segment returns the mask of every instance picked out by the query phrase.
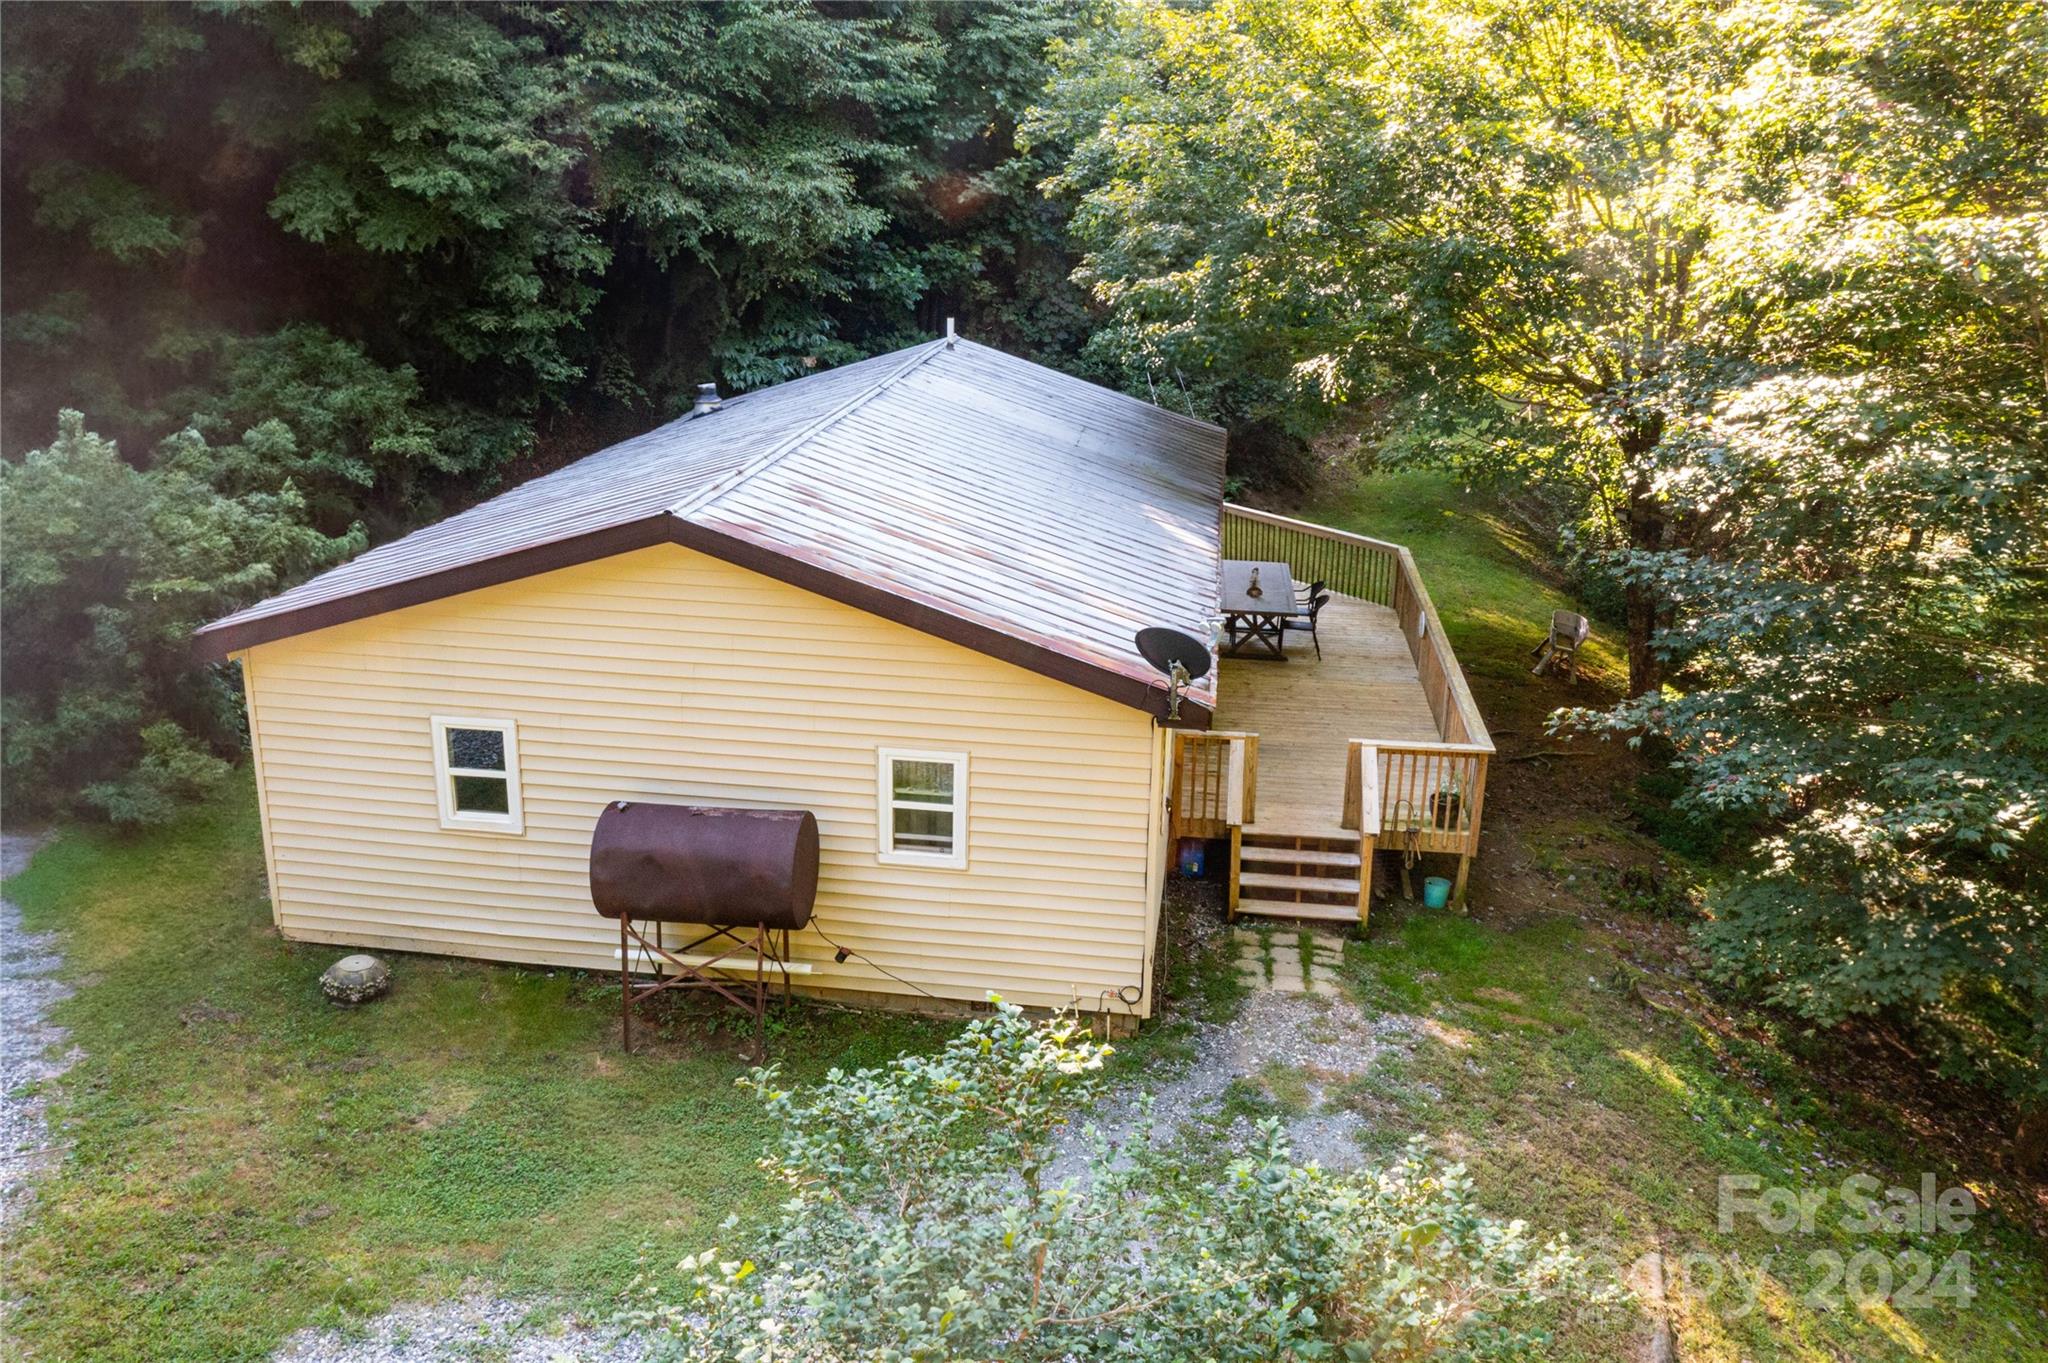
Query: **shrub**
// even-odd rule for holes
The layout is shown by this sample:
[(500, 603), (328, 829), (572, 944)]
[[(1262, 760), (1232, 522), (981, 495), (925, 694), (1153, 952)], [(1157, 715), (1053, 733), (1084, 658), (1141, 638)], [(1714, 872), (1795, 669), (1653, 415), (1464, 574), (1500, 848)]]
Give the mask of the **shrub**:
[(1581, 1262), (1560, 1237), (1538, 1246), (1522, 1222), (1500, 1223), (1479, 1213), (1461, 1167), (1435, 1168), (1416, 1151), (1378, 1174), (1348, 1178), (1294, 1162), (1278, 1123), (1266, 1123), (1252, 1149), (1213, 1178), (1156, 1150), (1147, 1124), (1120, 1146), (1087, 1132), (1084, 1179), (1069, 1183), (1050, 1176), (1062, 1129), (1101, 1091), (1108, 1047), (1090, 1040), (1071, 1016), (1036, 1025), (998, 999), (995, 1013), (968, 1026), (935, 1056), (904, 1055), (883, 1068), (833, 1073), (807, 1093), (781, 1088), (772, 1069), (745, 1079), (784, 1125), (779, 1148), (764, 1163), (791, 1191), (754, 1257), (723, 1260), (712, 1250), (682, 1261), (686, 1293), (669, 1301), (670, 1279), (651, 1280), (641, 1322), (661, 1324), (679, 1336), (686, 1356), (698, 1360), (842, 1359), (1175, 1360), (1510, 1358), (1527, 1356), (1544, 1338), (1529, 1322), (1530, 1308), (1575, 1289)]
[(177, 800), (201, 793), (224, 773), (210, 749), (233, 750), (240, 738), (236, 700), (218, 669), (196, 669), (190, 661), (191, 632), (198, 623), (265, 594), (356, 545), (354, 538), (329, 539), (301, 523), (302, 505), (293, 489), (225, 497), (177, 469), (139, 470), (124, 462), (113, 444), (86, 430), (80, 413), (66, 411), (54, 442), (17, 463), (0, 464), (0, 533), (8, 550), (0, 584), (0, 627), (7, 644), (3, 766), (9, 806), (17, 812), (60, 812), (77, 802), (119, 822), (148, 823), (166, 816)]

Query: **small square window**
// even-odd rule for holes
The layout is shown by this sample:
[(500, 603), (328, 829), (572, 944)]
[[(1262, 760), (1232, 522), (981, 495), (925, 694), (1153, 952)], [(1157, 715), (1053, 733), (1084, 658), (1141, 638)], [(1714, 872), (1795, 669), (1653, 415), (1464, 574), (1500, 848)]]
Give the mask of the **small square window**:
[(958, 868), (966, 866), (967, 838), (967, 758), (965, 754), (910, 752), (884, 749), (879, 752), (879, 859), (890, 864), (915, 864)]
[(518, 765), (516, 727), (512, 721), (440, 717), (432, 718), (440, 819), (442, 827), (509, 833), (524, 832)]

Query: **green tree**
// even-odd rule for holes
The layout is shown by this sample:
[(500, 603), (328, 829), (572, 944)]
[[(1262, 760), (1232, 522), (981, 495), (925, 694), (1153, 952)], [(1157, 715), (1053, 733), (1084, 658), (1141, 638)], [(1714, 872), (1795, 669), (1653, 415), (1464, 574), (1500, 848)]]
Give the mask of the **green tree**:
[(506, 459), (527, 444), (522, 423), (456, 404), (430, 405), (411, 367), (386, 368), (374, 362), (359, 343), (346, 342), (315, 326), (297, 323), (267, 337), (221, 337), (214, 346), (205, 383), (171, 397), (170, 406), (190, 410), (188, 428), (164, 442), (158, 460), (227, 495), (295, 489), (310, 523), (332, 535), (368, 521), (382, 529), (401, 528), (433, 507), (432, 492), (452, 485), (487, 486)]
[(597, 299), (597, 279), (610, 259), (595, 208), (569, 182), (584, 160), (586, 143), (573, 87), (541, 38), (489, 10), (459, 5), (407, 6), (388, 16), (334, 9), (303, 17), (272, 9), (249, 12), (275, 36), (284, 60), (313, 70), (323, 82), (305, 113), (302, 150), (282, 176), (267, 210), (290, 234), (341, 250), (353, 272), (379, 289), (400, 332), (435, 343), (444, 363), (499, 374), (515, 397), (560, 390), (582, 374), (565, 343)]
[(18, 462), (0, 463), (0, 537), (8, 547), (0, 572), (0, 630), (7, 642), (7, 686), (0, 708), (7, 802), (17, 812), (89, 808), (122, 822), (155, 822), (225, 772), (217, 753), (234, 752), (241, 720), (224, 671), (196, 671), (189, 662), (190, 632), (200, 621), (241, 605), (359, 545), (358, 538), (330, 538), (302, 524), (303, 508), (291, 488), (225, 497), (176, 469), (139, 471), (122, 460), (113, 444), (87, 431), (80, 413), (65, 412), (53, 443)]
[[(1727, 152), (1745, 114), (1741, 93), (1755, 65), (1784, 55), (1807, 16), (1799, 5), (1736, 9), (1679, 0), (1653, 5), (1558, 4), (1545, 0), (1429, 0), (1371, 5), (1231, 0), (1198, 10), (1149, 5), (1074, 48), (1038, 128), (1072, 139), (1078, 150), (1049, 188), (1073, 198), (1085, 276), (1112, 314), (1094, 344), (1129, 354), (1142, 369), (1197, 373), (1204, 402), (1241, 420), (1277, 410), (1295, 427), (1312, 427), (1341, 402), (1397, 404), (1410, 438), (1573, 488), (1598, 541), (1646, 551), (1686, 540), (1661, 494), (1669, 389), (1684, 365), (1751, 332), (1777, 303), (1770, 293), (1723, 286), (1712, 277), (1762, 191)], [(1650, 642), (1664, 608), (1645, 583), (1628, 588), (1631, 690), (1654, 689), (1664, 669)]]
[(1853, 12), (1819, 31), (1816, 68), (1758, 72), (1752, 97), (1775, 112), (1745, 156), (1814, 185), (1795, 209), (1757, 216), (1747, 257), (1750, 275), (1785, 299), (1746, 355), (1723, 363), (1674, 408), (1666, 499), (1694, 529), (1695, 551), (1638, 556), (1623, 566), (1676, 607), (1660, 648), (1685, 671), (1684, 687), (1600, 714), (1568, 713), (1564, 725), (1666, 738), (1688, 780), (1687, 806), (1764, 818), (1767, 834), (1748, 862), (1715, 889), (1702, 937), (1723, 974), (1824, 1025), (1863, 1015), (1904, 1022), (1943, 1067), (2013, 1093), (2034, 1116), (2021, 1143), (2039, 1168), (2048, 1159), (2048, 569), (2048, 120), (2048, 16), (1989, 6)]
[(1627, 591), (1632, 700), (1611, 712), (1566, 714), (1564, 725), (1668, 740), (1693, 808), (1742, 813), (1764, 830), (1744, 865), (1717, 883), (1702, 936), (1720, 970), (1821, 1024), (1867, 1016), (1907, 1025), (1932, 1057), (2040, 1104), (2048, 1026), (2043, 954), (2043, 526), (2048, 447), (2048, 10), (2021, 4), (1558, 4), (1540, 0), (1399, 0), (1374, 6), (1230, 0), (1200, 11), (1148, 6), (1074, 50), (1043, 126), (1065, 130), (1077, 152), (1052, 189), (1072, 196), (1088, 274), (1113, 316), (1097, 343), (1263, 384), (1263, 398), (1313, 419), (1344, 399), (1393, 404), (1401, 440), (1519, 481), (1571, 488)]
[[(1002, 310), (1017, 293), (1061, 295), (1055, 223), (1025, 175), (1012, 174), (1015, 119), (1044, 80), (1046, 44), (1074, 21), (1050, 0), (972, 5), (735, 0), (730, 3), (543, 8), (497, 5), (34, 7), (10, 14), (0, 81), (4, 101), (8, 399), (13, 424), (35, 428), (58, 403), (78, 404), (132, 448), (152, 444), (191, 416), (175, 400), (209, 379), (214, 334), (254, 336), (316, 323), (390, 370), (412, 369), (428, 402), (532, 420), (557, 402), (665, 408), (713, 371), (743, 389), (893, 346), (961, 302)], [(1015, 268), (1010, 223), (1034, 225), (1039, 268)]]

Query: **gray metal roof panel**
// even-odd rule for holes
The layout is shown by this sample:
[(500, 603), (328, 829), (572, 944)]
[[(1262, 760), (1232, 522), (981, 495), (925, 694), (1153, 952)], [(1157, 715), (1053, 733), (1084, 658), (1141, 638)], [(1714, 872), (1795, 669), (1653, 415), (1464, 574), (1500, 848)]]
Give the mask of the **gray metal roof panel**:
[(713, 417), (679, 419), (517, 486), (464, 511), (375, 548), (286, 591), (205, 626), (204, 633), (366, 593), (394, 584), (660, 514), (683, 497), (717, 483), (770, 447), (829, 415), (902, 364), (901, 357), (885, 355), (729, 399)]
[[(348, 598), (664, 515), (751, 543), (847, 580), (1140, 682), (1158, 678), (1135, 652), (1131, 635), (1145, 625), (1170, 625), (1206, 638), (1217, 595), (1223, 470), (1223, 434), (1213, 426), (962, 339), (922, 345), (730, 400), (715, 416), (679, 421), (600, 452), (378, 549), (206, 628), (215, 631), (303, 611), (313, 618)], [(1214, 672), (1189, 692), (1200, 703), (1213, 704)]]
[[(1156, 679), (1131, 642), (1137, 628), (1166, 624), (1206, 638), (1216, 599), (1222, 471), (1221, 432), (1145, 403), (984, 347), (962, 342), (942, 351), (746, 480), (690, 513), (691, 520), (784, 549), (800, 545), (807, 560), (887, 590), (907, 593), (1135, 678)], [(1213, 675), (1190, 690), (1198, 699), (1213, 692)]]

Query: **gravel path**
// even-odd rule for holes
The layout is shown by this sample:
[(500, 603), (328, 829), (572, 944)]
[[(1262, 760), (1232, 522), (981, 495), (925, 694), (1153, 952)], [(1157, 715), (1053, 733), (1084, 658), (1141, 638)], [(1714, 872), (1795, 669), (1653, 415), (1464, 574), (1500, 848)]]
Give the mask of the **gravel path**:
[[(1406, 1049), (1413, 1035), (1413, 1020), (1395, 1015), (1370, 1016), (1343, 998), (1259, 989), (1229, 1023), (1198, 1023), (1194, 1062), (1178, 1077), (1152, 1089), (1153, 1144), (1166, 1145), (1195, 1123), (1215, 1115), (1233, 1081), (1254, 1079), (1273, 1065), (1302, 1075), (1309, 1110), (1286, 1121), (1297, 1161), (1319, 1161), (1325, 1168), (1348, 1169), (1363, 1163), (1357, 1136), (1366, 1123), (1359, 1114), (1346, 1110), (1323, 1110), (1328, 1089), (1369, 1072), (1385, 1049)], [(1094, 1125), (1119, 1143), (1134, 1133), (1139, 1106), (1133, 1098), (1114, 1097), (1093, 1116)], [(1085, 1148), (1078, 1133), (1069, 1136), (1052, 1168), (1055, 1178), (1075, 1178), (1085, 1169)], [(1241, 1120), (1226, 1135), (1239, 1143), (1251, 1135), (1251, 1127)]]
[(452, 1300), (398, 1307), (368, 1322), (360, 1331), (311, 1330), (298, 1332), (274, 1358), (273, 1363), (485, 1363), (653, 1363), (664, 1340), (581, 1323), (565, 1315), (550, 1317), (533, 1303), (476, 1292)]
[[(12, 1223), (32, 1201), (34, 1180), (58, 1160), (62, 1148), (52, 1140), (47, 1124), (48, 1082), (64, 1072), (78, 1056), (74, 1048), (63, 1048), (69, 1032), (48, 1022), (49, 1010), (72, 990), (51, 976), (61, 963), (52, 934), (25, 932), (17, 906), (0, 898), (0, 1228)], [(0, 834), (0, 876), (10, 876), (25, 868), (44, 838), (39, 834)]]

